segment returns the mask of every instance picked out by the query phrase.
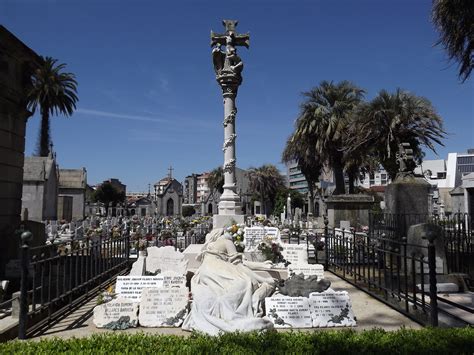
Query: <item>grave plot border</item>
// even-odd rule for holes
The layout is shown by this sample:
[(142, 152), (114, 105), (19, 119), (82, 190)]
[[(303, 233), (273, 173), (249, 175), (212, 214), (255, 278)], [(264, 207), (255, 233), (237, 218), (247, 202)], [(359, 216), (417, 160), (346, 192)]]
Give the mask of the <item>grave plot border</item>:
[[(423, 325), (438, 326), (438, 312), (448, 313), (438, 306), (438, 302), (448, 303), (437, 295), (436, 274), (436, 252), (434, 241), (430, 240), (426, 245), (415, 245), (407, 242), (408, 227), (413, 224), (428, 222), (440, 226), (445, 242), (447, 272), (472, 272), (470, 263), (461, 265), (458, 260), (474, 260), (472, 218), (468, 215), (461, 215), (442, 220), (434, 216), (371, 214), (369, 232), (365, 234), (343, 229), (341, 233), (329, 228), (326, 219), (324, 232), (325, 248), (325, 270), (329, 271), (417, 322)], [(468, 309), (460, 304), (448, 302), (452, 306), (473, 314), (473, 309)], [(423, 255), (409, 254), (413, 248), (424, 250)], [(461, 318), (448, 314), (462, 323), (467, 323)], [(429, 292), (425, 291), (425, 285), (429, 286)]]
[[(115, 238), (110, 237), (84, 238), (78, 239), (66, 244), (55, 244), (29, 248), (27, 239), (22, 237), (21, 256), (22, 270), (20, 298), (20, 311), (18, 333), (18, 339), (25, 339), (31, 334), (50, 322), (79, 305), (83, 301), (92, 297), (100, 290), (111, 283), (117, 276), (127, 271), (130, 267), (130, 237), (128, 235)], [(28, 264), (33, 268), (32, 275), (28, 275)]]

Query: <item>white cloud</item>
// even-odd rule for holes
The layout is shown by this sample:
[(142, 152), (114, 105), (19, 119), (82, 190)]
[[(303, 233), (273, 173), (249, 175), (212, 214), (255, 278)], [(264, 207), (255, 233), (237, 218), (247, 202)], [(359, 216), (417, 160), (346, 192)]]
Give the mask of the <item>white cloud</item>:
[(80, 114), (97, 116), (102, 117), (122, 119), (138, 121), (143, 121), (161, 123), (167, 123), (171, 121), (155, 117), (136, 115), (125, 114), (96, 110), (78, 108), (74, 113)]

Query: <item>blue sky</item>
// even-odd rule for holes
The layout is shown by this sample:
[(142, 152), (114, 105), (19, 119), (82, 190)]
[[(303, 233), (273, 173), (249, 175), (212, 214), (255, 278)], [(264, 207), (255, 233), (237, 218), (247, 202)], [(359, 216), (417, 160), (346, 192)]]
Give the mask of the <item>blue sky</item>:
[[(449, 63), (443, 49), (434, 46), (437, 35), (430, 21), (431, 0), (330, 0), (296, 1), (282, 0), (226, 1), (94, 1), (0, 0), (0, 22), (37, 53), (67, 63), (67, 69), (76, 74), (79, 85), (78, 111), (70, 118), (52, 117), (52, 136), (60, 168), (87, 167), (89, 183), (94, 184), (116, 176), (133, 191), (144, 190), (165, 175), (170, 164), (174, 169), (174, 176), (179, 180), (194, 172), (208, 171), (222, 164), (223, 109), (220, 89), (214, 79), (209, 41), (210, 30), (222, 31), (221, 19), (239, 19), (238, 31), (251, 33), (250, 49), (238, 49), (245, 64), (244, 79), (237, 98), (237, 165), (242, 168), (270, 163), (278, 165), (286, 139), (292, 131), (302, 93), (324, 80), (350, 80), (365, 89), (370, 100), (382, 89), (393, 91), (399, 87), (429, 98), (444, 120), (449, 136), (438, 150), (439, 156), (445, 158), (448, 152), (462, 152), (474, 146), (473, 79), (463, 84), (458, 81), (456, 65)], [(36, 115), (28, 120), (26, 154), (32, 154), (36, 145), (40, 117)], [(434, 154), (427, 152), (427, 158), (437, 158)]]

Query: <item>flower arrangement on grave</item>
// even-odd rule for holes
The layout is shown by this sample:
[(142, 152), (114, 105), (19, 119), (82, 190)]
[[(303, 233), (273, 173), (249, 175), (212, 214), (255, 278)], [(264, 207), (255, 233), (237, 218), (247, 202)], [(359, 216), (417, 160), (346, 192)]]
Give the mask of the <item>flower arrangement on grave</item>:
[(140, 251), (145, 251), (148, 245), (148, 240), (147, 242), (146, 238), (142, 237), (141, 233), (137, 230), (138, 231), (132, 232), (130, 234), (130, 238), (133, 242), (133, 243), (135, 250)]
[(258, 250), (262, 252), (262, 254), (265, 258), (265, 260), (268, 260), (275, 264), (286, 262), (281, 252), (283, 251), (283, 247), (275, 241), (274, 236), (266, 235), (258, 246)]
[(231, 235), (233, 239), (233, 242), (236, 248), (237, 252), (243, 252), (245, 248), (244, 240), (245, 236), (245, 230), (244, 232), (245, 225), (243, 224), (237, 224), (235, 223), (228, 227), (227, 227), (225, 231)]
[(173, 238), (176, 233), (173, 229), (163, 229), (160, 234), (160, 239), (162, 242), (164, 246), (174, 246), (174, 242)]
[(108, 287), (107, 290), (99, 294), (98, 298), (97, 299), (97, 305), (103, 304), (108, 302), (114, 299), (116, 295), (115, 291), (115, 287), (112, 285)]
[(121, 236), (121, 228), (117, 226), (114, 226), (112, 229), (111, 234), (113, 238), (120, 238)]

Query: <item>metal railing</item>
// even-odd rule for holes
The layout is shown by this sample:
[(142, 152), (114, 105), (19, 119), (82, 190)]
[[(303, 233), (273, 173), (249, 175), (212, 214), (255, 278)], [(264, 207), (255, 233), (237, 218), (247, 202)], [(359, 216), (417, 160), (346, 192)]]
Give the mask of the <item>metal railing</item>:
[[(435, 239), (443, 238), (446, 257), (447, 272), (472, 272), (472, 266), (469, 262), (473, 257), (471, 225), (469, 216), (464, 216), (458, 221), (463, 221), (462, 225), (451, 220), (440, 223), (440, 219), (403, 215), (383, 215), (372, 215), (368, 233), (358, 233), (348, 230), (329, 229), (327, 222), (323, 233), (325, 244), (325, 268), (416, 321), (420, 323), (434, 326), (438, 325), (438, 301), (445, 302), (437, 293), (437, 274)], [(439, 235), (427, 235), (427, 241), (424, 245), (410, 243), (407, 239), (407, 229), (412, 224), (424, 222), (435, 224), (441, 227)], [(471, 309), (452, 303), (451, 305), (473, 314)]]
[(25, 339), (28, 333), (33, 331), (51, 320), (57, 312), (71, 307), (92, 294), (110, 281), (115, 276), (129, 268), (130, 239), (128, 235), (115, 238), (98, 236), (94, 238), (83, 238), (74, 240), (69, 243), (48, 245), (29, 248), (28, 243), (28, 237), (27, 232), (22, 234), (21, 259), (22, 273), (20, 299), (19, 339)]

